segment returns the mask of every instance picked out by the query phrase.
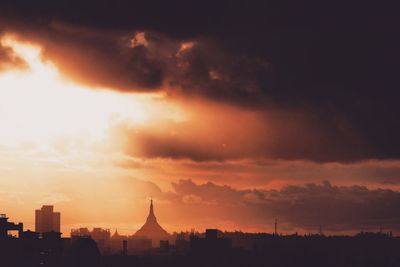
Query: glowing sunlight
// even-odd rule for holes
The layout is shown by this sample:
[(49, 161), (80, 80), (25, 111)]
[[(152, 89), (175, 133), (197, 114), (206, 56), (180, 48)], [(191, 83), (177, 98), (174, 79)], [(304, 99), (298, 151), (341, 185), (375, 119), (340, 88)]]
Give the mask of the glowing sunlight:
[(49, 62), (44, 62), (41, 58), (41, 51), (40, 47), (15, 41), (8, 37), (1, 39), (2, 45), (12, 48), (14, 53), (26, 61), (28, 68), (23, 70), (11, 70), (0, 75), (0, 119), (2, 123), (0, 134), (1, 145), (14, 146), (23, 143), (31, 143), (44, 149), (49, 143), (60, 138), (84, 138), (91, 141), (98, 141), (104, 138), (105, 133), (110, 124), (120, 121), (126, 121), (137, 124), (147, 123), (152, 117), (170, 113), (165, 111), (172, 108), (165, 104), (151, 105), (153, 100), (162, 96), (155, 94), (123, 94), (103, 89), (91, 89), (75, 84), (61, 76), (56, 67)]

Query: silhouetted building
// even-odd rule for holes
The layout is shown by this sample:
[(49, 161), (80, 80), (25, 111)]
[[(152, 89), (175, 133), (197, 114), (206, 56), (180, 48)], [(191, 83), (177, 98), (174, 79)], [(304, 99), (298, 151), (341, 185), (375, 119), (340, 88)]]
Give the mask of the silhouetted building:
[(0, 238), (7, 238), (8, 236), (8, 232), (11, 231), (18, 231), (18, 236), (21, 237), (23, 230), (23, 224), (21, 223), (16, 224), (11, 222), (8, 222), (8, 217), (4, 214), (0, 214)]
[(189, 241), (185, 239), (185, 232), (184, 234), (183, 232), (176, 235), (175, 246), (177, 252), (180, 253), (186, 253), (188, 251), (189, 247)]
[(82, 237), (90, 237), (96, 242), (99, 249), (102, 254), (108, 254), (110, 251), (110, 238), (111, 234), (109, 229), (95, 228), (91, 231), (87, 228), (80, 228), (78, 229), (72, 229), (71, 232), (71, 237), (72, 239), (76, 239)]
[(198, 254), (212, 255), (226, 253), (230, 251), (232, 247), (232, 240), (229, 238), (218, 238), (218, 229), (207, 229), (205, 234), (205, 238), (200, 238), (202, 237), (192, 235), (190, 238), (190, 248), (191, 252)]
[(70, 234), (72, 238), (79, 237), (89, 237), (91, 233), (89, 229), (87, 228), (80, 228), (76, 229), (71, 229), (71, 230)]
[(128, 249), (128, 254), (131, 255), (140, 254), (144, 252), (149, 251), (152, 247), (152, 240), (148, 238), (142, 237), (138, 237), (132, 236), (134, 237), (130, 237), (127, 241)]
[(167, 253), (168, 253), (170, 248), (169, 243), (169, 241), (167, 240), (160, 240), (160, 252)]
[(110, 230), (108, 229), (97, 228), (93, 228), (93, 229), (91, 233), (91, 237), (95, 240), (102, 240), (106, 242), (110, 239), (111, 233), (110, 235)]
[(35, 211), (35, 231), (38, 233), (42, 234), (48, 232), (54, 231), (55, 232), (60, 232), (60, 212), (54, 212), (54, 207), (51, 205), (43, 205), (42, 208)]
[(152, 244), (156, 244), (161, 240), (168, 240), (170, 239), (170, 235), (160, 226), (154, 214), (153, 202), (151, 199), (149, 214), (145, 223), (135, 234), (134, 236), (138, 238), (148, 238), (152, 240)]
[(98, 247), (96, 243), (92, 238), (88, 237), (76, 237), (72, 242), (69, 248), (66, 250), (63, 262), (65, 267), (96, 267), (101, 266), (101, 255), (99, 251)]
[(24, 231), (20, 237), (21, 238), (24, 240), (38, 240), (40, 236), (39, 233), (34, 232), (30, 230), (26, 231)]
[(139, 255), (149, 251), (152, 247), (152, 240), (148, 238), (144, 237), (128, 236), (118, 234), (117, 229), (111, 237), (109, 242), (110, 246), (110, 254), (117, 255)]
[(218, 230), (216, 229), (206, 229), (205, 236), (206, 239), (217, 239), (218, 237)]
[(123, 256), (127, 256), (128, 254), (128, 245), (127, 240), (123, 240), (123, 249), (122, 254)]
[(117, 240), (122, 240), (127, 238), (128, 237), (119, 234), (117, 230), (117, 228), (114, 233), (111, 237), (112, 239)]
[(40, 250), (41, 264), (41, 265), (48, 266), (60, 266), (60, 263), (62, 255), (65, 245), (64, 241), (61, 237), (61, 233), (53, 231), (49, 232), (46, 232), (42, 234)]
[[(119, 255), (124, 253), (124, 248), (125, 250), (126, 249), (126, 254), (129, 254), (127, 253), (128, 249), (128, 246), (127, 241), (128, 237), (123, 235), (120, 235), (116, 229), (114, 233), (111, 237), (110, 240), (110, 253), (115, 255)], [(124, 243), (126, 246), (126, 248), (124, 247)]]

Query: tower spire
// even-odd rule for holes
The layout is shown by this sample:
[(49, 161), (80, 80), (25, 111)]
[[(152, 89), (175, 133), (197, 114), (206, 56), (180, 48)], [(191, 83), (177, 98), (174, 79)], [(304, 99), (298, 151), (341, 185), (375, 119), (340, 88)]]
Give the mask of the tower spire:
[(161, 227), (157, 221), (157, 218), (155, 217), (154, 210), (153, 200), (154, 199), (150, 198), (150, 205), (149, 214), (145, 223), (135, 234), (135, 236), (142, 237), (146, 237), (152, 239), (153, 245), (157, 244), (160, 240), (168, 240), (169, 238), (169, 234)]
[(149, 219), (154, 220), (155, 218), (153, 205), (153, 201), (151, 197), (150, 208), (148, 217), (148, 221)]

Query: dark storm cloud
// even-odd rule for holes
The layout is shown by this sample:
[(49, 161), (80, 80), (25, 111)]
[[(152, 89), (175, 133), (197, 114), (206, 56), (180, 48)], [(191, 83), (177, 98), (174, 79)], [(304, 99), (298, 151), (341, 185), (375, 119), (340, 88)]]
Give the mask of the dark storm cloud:
[[(280, 190), (240, 190), (227, 186), (222, 186), (211, 183), (197, 184), (189, 180), (181, 180), (172, 184), (177, 200), (189, 206), (207, 206), (208, 211), (218, 210), (217, 219), (233, 220), (243, 227), (251, 227), (250, 223), (259, 226), (271, 221), (271, 225), (274, 218), (278, 218), (281, 224), (286, 226), (290, 229), (296, 229), (317, 230), (321, 224), (327, 231), (343, 231), (376, 230), (381, 226), (387, 229), (399, 230), (400, 222), (399, 210), (400, 198), (400, 193), (396, 191), (379, 189), (374, 190), (361, 186), (334, 186), (327, 182), (320, 184), (307, 184), (303, 186), (287, 186)], [(191, 207), (197, 211), (202, 209)]]
[(42, 56), (46, 59), (50, 60), (57, 65), (64, 75), (76, 81), (96, 87), (104, 87), (127, 91), (144, 91), (159, 90), (165, 78), (164, 76), (168, 67), (166, 57), (167, 55), (165, 51), (169, 47), (160, 47), (156, 41), (149, 42), (149, 46), (145, 47), (143, 44), (133, 45), (135, 32), (129, 33), (123, 32), (121, 33), (109, 31), (104, 32), (97, 29), (93, 29), (74, 27), (56, 22), (48, 24), (45, 28), (37, 28), (39, 34), (31, 28), (18, 30), (18, 38), (25, 40), (41, 43), (42, 49)]
[[(398, 139), (400, 135), (400, 123), (397, 117), (400, 112), (397, 75), (400, 61), (397, 15), (394, 10), (383, 5), (327, 3), (301, 3), (297, 1), (281, 1), (277, 3), (265, 1), (185, 1), (138, 1), (1, 1), (0, 10), (3, 25), (9, 26), (11, 31), (19, 31), (27, 38), (35, 39), (44, 45), (44, 55), (59, 63), (69, 76), (96, 86), (116, 87), (125, 90), (158, 90), (171, 87), (179, 91), (170, 92), (187, 96), (198, 95), (250, 108), (262, 108), (273, 105), (281, 109), (305, 110), (316, 117), (315, 122), (324, 131), (325, 141), (311, 156), (301, 147), (293, 152), (293, 157), (320, 160), (319, 154), (325, 153), (327, 160), (335, 160), (339, 157), (342, 161), (372, 158), (399, 158), (400, 149)], [(352, 143), (352, 137), (332, 134), (341, 131), (337, 118), (351, 125), (361, 141), (366, 143), (366, 151), (358, 151), (357, 146), (346, 149), (347, 144)], [(133, 34), (142, 31), (146, 32), (148, 45), (129, 46)], [(186, 42), (194, 42), (194, 47), (181, 52), (181, 45)], [(340, 151), (331, 156), (328, 148), (337, 143)], [(286, 140), (295, 139), (298, 128)]]
[[(261, 59), (251, 58), (243, 55), (238, 57), (225, 52), (215, 41), (205, 38), (195, 39), (191, 41), (177, 40), (163, 34), (154, 32), (103, 30), (94, 28), (80, 27), (54, 21), (35, 29), (18, 29), (19, 35), (22, 39), (34, 40), (42, 45), (42, 55), (56, 64), (62, 71), (68, 77), (96, 87), (107, 87), (124, 91), (139, 91), (166, 90), (172, 95), (199, 96), (210, 98), (249, 107), (261, 105), (266, 97), (261, 88), (261, 84), (267, 85), (272, 78), (273, 66)], [(40, 34), (34, 31), (40, 29)]]

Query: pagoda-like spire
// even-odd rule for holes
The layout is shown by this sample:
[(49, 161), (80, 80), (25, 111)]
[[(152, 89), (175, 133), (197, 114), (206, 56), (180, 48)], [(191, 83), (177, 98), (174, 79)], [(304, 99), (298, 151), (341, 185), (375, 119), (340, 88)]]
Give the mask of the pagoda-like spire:
[(148, 223), (150, 221), (157, 221), (154, 213), (153, 202), (152, 197), (151, 199), (150, 208), (148, 217), (147, 218)]
[(115, 231), (113, 235), (112, 234), (112, 238), (120, 238), (121, 237), (118, 232), (116, 228)]
[(149, 214), (145, 223), (135, 234), (135, 236), (142, 237), (144, 237), (152, 239), (153, 244), (157, 244), (161, 240), (169, 240), (167, 239), (171, 237), (169, 235), (159, 224), (155, 216), (154, 212), (153, 201), (151, 197), (150, 203), (150, 207)]

